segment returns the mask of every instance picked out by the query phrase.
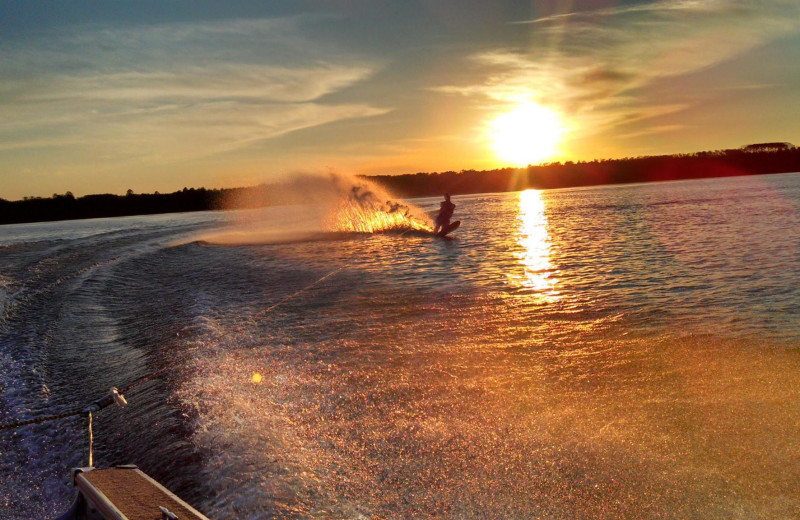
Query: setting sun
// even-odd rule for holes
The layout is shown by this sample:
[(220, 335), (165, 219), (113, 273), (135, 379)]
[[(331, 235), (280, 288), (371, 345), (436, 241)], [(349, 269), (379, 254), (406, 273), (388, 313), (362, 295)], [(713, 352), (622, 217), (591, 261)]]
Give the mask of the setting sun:
[(548, 108), (532, 102), (519, 105), (511, 111), (501, 114), (489, 123), (489, 135), (494, 151), (499, 159), (510, 162), (517, 166), (539, 163), (556, 155), (558, 146), (565, 129), (558, 113)]

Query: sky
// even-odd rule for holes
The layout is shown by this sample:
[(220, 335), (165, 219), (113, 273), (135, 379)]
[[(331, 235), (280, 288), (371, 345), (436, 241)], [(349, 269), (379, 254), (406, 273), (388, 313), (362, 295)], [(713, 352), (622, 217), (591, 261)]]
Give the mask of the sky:
[(800, 1), (671, 0), (641, 1), (584, 0), (504, 1), (451, 0), (171, 1), (0, 1), (0, 197), (10, 200), (63, 193), (171, 192), (185, 187), (233, 187), (274, 181), (298, 173), (394, 174), (467, 169), (487, 169), (555, 161), (615, 158), (733, 148), (756, 142), (785, 141), (800, 144)]

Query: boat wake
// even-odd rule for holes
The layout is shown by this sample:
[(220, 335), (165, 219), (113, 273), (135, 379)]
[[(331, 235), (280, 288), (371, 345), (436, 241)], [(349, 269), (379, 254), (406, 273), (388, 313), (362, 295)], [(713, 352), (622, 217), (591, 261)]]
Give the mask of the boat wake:
[(274, 244), (296, 244), (312, 242), (327, 242), (357, 239), (379, 234), (384, 235), (402, 237), (429, 237), (433, 236), (432, 232), (422, 229), (398, 228), (371, 232), (346, 231), (310, 231), (306, 232), (286, 231), (265, 229), (261, 230), (239, 231), (234, 230), (227, 232), (204, 235), (192, 241), (200, 244), (230, 246), (240, 246)]

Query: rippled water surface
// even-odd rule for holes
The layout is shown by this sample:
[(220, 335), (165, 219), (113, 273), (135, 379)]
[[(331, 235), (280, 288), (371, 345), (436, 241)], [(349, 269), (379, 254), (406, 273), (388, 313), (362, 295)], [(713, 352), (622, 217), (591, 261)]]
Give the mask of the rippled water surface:
[[(377, 233), (309, 231), (303, 208), (275, 207), (253, 213), (201, 213), (0, 227), (0, 423), (62, 412), (162, 369), (157, 376), (128, 393), (129, 409), (104, 409), (95, 421), (97, 465), (135, 462), (212, 518), (800, 518), (800, 191), (800, 174), (454, 197), (462, 227), (446, 242), (418, 230)], [(68, 468), (86, 464), (86, 426), (82, 418), (0, 432), (0, 518), (51, 517), (69, 505)], [(429, 213), (439, 207), (437, 198), (411, 201)]]

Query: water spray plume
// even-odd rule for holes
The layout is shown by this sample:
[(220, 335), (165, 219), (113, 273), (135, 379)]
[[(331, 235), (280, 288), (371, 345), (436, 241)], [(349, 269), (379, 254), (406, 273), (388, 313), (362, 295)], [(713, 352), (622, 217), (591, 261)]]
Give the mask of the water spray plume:
[[(387, 191), (372, 183), (362, 182), (356, 183), (344, 183), (340, 192), (340, 201), (333, 211), (330, 226), (333, 230), (338, 231), (372, 233), (390, 230), (431, 230), (426, 215), (412, 206), (395, 201)], [(338, 186), (341, 180), (337, 178), (335, 181)]]
[[(233, 210), (249, 210), (237, 212), (235, 226), (227, 232), (201, 237), (205, 241), (225, 244), (268, 243), (332, 239), (343, 233), (376, 233), (396, 231), (429, 231), (433, 228), (430, 218), (423, 210), (411, 204), (401, 201), (384, 188), (363, 178), (348, 175), (331, 173), (326, 175), (298, 174), (282, 183), (268, 186), (264, 185), (248, 189), (236, 190), (225, 203), (225, 208)], [(268, 227), (263, 224), (266, 220), (272, 224)], [(270, 216), (264, 219), (266, 211)]]

